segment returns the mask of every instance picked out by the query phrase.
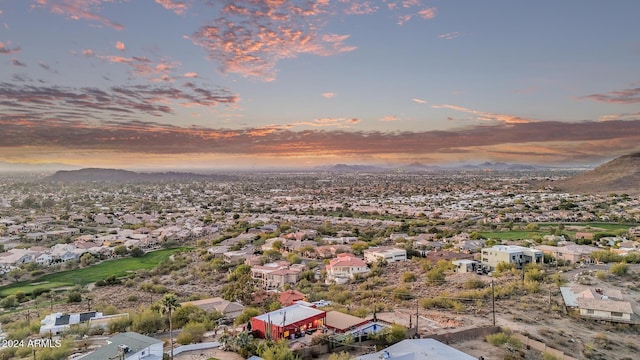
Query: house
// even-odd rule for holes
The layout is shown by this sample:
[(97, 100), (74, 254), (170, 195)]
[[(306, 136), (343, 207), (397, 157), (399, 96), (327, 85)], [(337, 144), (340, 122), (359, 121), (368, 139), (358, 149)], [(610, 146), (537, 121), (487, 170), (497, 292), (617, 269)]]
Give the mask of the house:
[(110, 337), (104, 345), (94, 352), (82, 357), (83, 360), (103, 360), (108, 359), (137, 360), (159, 360), (163, 359), (163, 341), (134, 332), (126, 332)]
[(200, 308), (206, 311), (216, 311), (222, 314), (226, 317), (230, 319), (234, 319), (240, 315), (244, 310), (245, 307), (241, 304), (237, 302), (231, 302), (218, 297), (204, 299), (191, 301), (181, 303), (181, 306), (195, 306)]
[(371, 319), (365, 319), (361, 318), (348, 314), (333, 310), (326, 313), (326, 327), (331, 330), (335, 333), (346, 333), (350, 331), (360, 327), (372, 321)]
[(478, 262), (473, 260), (465, 259), (460, 259), (458, 260), (453, 260), (452, 263), (455, 267), (455, 271), (459, 273), (474, 273), (479, 269), (481, 269), (481, 263)]
[(91, 312), (64, 314), (60, 312), (49, 314), (41, 321), (40, 332), (41, 335), (56, 335), (61, 333), (70, 329), (72, 325), (87, 323), (92, 319), (97, 318), (103, 318), (103, 313), (93, 311)]
[(369, 274), (370, 270), (364, 260), (355, 257), (355, 255), (346, 253), (341, 253), (335, 258), (330, 260), (330, 263), (326, 267), (327, 275), (326, 279), (327, 283), (334, 282), (342, 284), (347, 283), (350, 279), (354, 279), (356, 275), (364, 275)]
[(529, 263), (534, 263), (541, 264), (543, 261), (543, 251), (515, 245), (496, 245), (490, 248), (486, 248), (482, 249), (482, 266), (494, 270), (499, 263), (503, 262), (509, 264), (514, 264), (516, 268), (520, 269)]
[(286, 261), (278, 261), (276, 262), (268, 263), (264, 265), (256, 265), (251, 268), (252, 278), (253, 278), (261, 282), (263, 289), (268, 290), (280, 289), (287, 284), (295, 284), (299, 281), (301, 274), (305, 268), (305, 264), (290, 264)]
[(631, 303), (624, 300), (621, 291), (610, 289), (591, 288), (582, 286), (575, 286), (573, 287), (561, 287), (560, 289), (566, 307), (571, 310), (577, 311), (581, 317), (617, 322), (632, 322), (632, 318), (634, 313)]
[(276, 340), (283, 338), (292, 338), (304, 336), (305, 333), (314, 331), (323, 327), (326, 322), (326, 312), (313, 307), (300, 304), (295, 304), (284, 308), (251, 318), (251, 327), (255, 336), (259, 338)]
[(357, 357), (356, 360), (377, 360), (382, 359), (395, 360), (448, 360), (452, 359), (461, 360), (474, 360), (477, 358), (467, 354), (434, 339), (406, 339), (375, 353), (368, 354)]
[(393, 247), (370, 247), (372, 248), (365, 249), (363, 253), (366, 263), (374, 263), (381, 259), (387, 263), (393, 263), (407, 260), (407, 250)]
[(540, 250), (545, 254), (549, 255), (557, 259), (563, 260), (569, 263), (577, 263), (581, 262), (588, 263), (592, 263), (591, 254), (595, 251), (601, 250), (592, 246), (584, 245), (580, 245), (573, 243), (568, 243), (563, 246), (557, 246), (541, 245), (534, 247), (539, 250)]
[(278, 296), (278, 301), (284, 306), (289, 306), (294, 304), (299, 301), (307, 301), (306, 295), (298, 291), (293, 289), (290, 289), (280, 293)]

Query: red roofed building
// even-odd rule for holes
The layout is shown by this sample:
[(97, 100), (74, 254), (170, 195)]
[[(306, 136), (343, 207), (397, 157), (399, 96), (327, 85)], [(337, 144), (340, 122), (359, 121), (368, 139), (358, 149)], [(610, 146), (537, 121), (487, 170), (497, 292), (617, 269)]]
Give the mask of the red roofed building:
[(330, 263), (326, 266), (327, 276), (327, 282), (334, 282), (343, 284), (354, 278), (357, 275), (364, 275), (369, 274), (370, 270), (364, 260), (356, 257), (352, 254), (342, 253), (335, 258), (330, 260)]
[(251, 318), (251, 323), (254, 336), (261, 338), (276, 340), (282, 338), (292, 338), (302, 336), (307, 332), (315, 331), (323, 327), (326, 321), (326, 312), (315, 308), (299, 304), (295, 304), (290, 306), (268, 313)]
[(279, 301), (283, 306), (287, 306), (295, 304), (298, 301), (306, 301), (306, 295), (296, 290), (290, 289), (279, 294)]

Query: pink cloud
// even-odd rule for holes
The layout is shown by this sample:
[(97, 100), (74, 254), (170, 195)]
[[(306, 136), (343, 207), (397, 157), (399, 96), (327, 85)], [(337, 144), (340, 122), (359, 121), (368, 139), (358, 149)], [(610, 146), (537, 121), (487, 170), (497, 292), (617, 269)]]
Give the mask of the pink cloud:
[(183, 76), (187, 78), (197, 78), (198, 76), (199, 75), (195, 72), (188, 72), (183, 75)]
[(420, 104), (424, 104), (428, 102), (426, 101), (421, 99), (415, 98), (410, 100), (412, 100), (412, 101)]
[(172, 11), (177, 14), (180, 15), (184, 14), (188, 8), (188, 5), (181, 1), (169, 0), (156, 0), (156, 2), (166, 9)]
[(123, 30), (124, 26), (121, 25), (97, 14), (96, 11), (100, 9), (103, 3), (111, 3), (111, 0), (60, 0), (56, 1), (46, 0), (38, 0), (39, 5), (49, 8), (51, 12), (56, 14), (65, 15), (74, 20), (84, 20), (98, 22), (117, 30)]
[(119, 41), (117, 41), (116, 44), (116, 49), (120, 50), (121, 51), (125, 51), (125, 44), (123, 42)]
[(460, 112), (471, 114), (475, 116), (475, 120), (486, 121), (491, 121), (503, 123), (508, 124), (521, 124), (535, 122), (537, 121), (529, 119), (522, 118), (518, 116), (506, 114), (499, 114), (475, 110), (459, 106), (454, 105), (442, 104), (439, 105), (434, 105), (431, 107), (439, 109), (442, 108), (449, 109)]
[(418, 13), (418, 15), (424, 19), (431, 19), (435, 18), (436, 14), (436, 8), (427, 8), (420, 10)]
[(398, 121), (398, 120), (397, 116), (393, 115), (387, 115), (380, 119), (380, 121), (385, 122), (391, 122)]
[(351, 15), (367, 15), (375, 13), (381, 8), (367, 1), (363, 2), (352, 1), (349, 6), (345, 11), (346, 14)]
[(191, 38), (194, 44), (202, 47), (208, 53), (208, 57), (218, 62), (220, 71), (224, 73), (236, 73), (246, 77), (256, 77), (268, 81), (274, 80), (276, 75), (276, 66), (279, 61), (288, 58), (294, 58), (302, 54), (329, 56), (356, 50), (355, 46), (345, 45), (348, 35), (324, 34), (320, 31), (325, 27), (329, 11), (329, 1), (286, 1), (276, 0), (260, 2), (249, 0), (225, 1), (220, 10), (220, 16), (214, 19), (207, 25), (200, 28)]
[(336, 96), (336, 94), (332, 92), (326, 92), (328, 93), (323, 93), (322, 96), (328, 99), (332, 98)]
[(90, 49), (86, 49), (82, 51), (82, 54), (85, 56), (91, 57), (95, 55), (94, 51)]

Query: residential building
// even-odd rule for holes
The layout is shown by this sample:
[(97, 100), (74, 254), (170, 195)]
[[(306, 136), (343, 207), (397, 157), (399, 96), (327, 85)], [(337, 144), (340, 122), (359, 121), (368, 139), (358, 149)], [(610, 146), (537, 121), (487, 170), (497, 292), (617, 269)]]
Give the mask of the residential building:
[(210, 298), (185, 302), (181, 303), (181, 306), (195, 306), (200, 308), (206, 311), (216, 311), (222, 314), (226, 317), (230, 319), (234, 319), (238, 316), (243, 312), (245, 307), (241, 304), (237, 302), (231, 302), (223, 299), (219, 297)]
[(341, 253), (335, 258), (330, 260), (330, 263), (326, 267), (327, 274), (326, 281), (329, 282), (335, 282), (340, 284), (344, 284), (357, 275), (364, 275), (369, 274), (370, 270), (365, 261), (359, 258), (355, 257), (355, 255), (346, 253)]
[(460, 259), (458, 260), (453, 260), (452, 263), (455, 267), (455, 271), (459, 273), (470, 273), (468, 272), (474, 273), (479, 269), (481, 269), (481, 263), (478, 262), (473, 260), (465, 259)]
[(274, 311), (251, 318), (252, 329), (256, 337), (276, 340), (282, 338), (293, 338), (303, 336), (307, 332), (314, 331), (323, 327), (326, 322), (326, 312), (313, 307), (300, 304), (296, 304)]
[(291, 264), (286, 261), (276, 261), (278, 262), (268, 263), (264, 265), (256, 265), (251, 267), (252, 277), (261, 282), (262, 288), (266, 290), (273, 290), (282, 288), (287, 284), (295, 284), (299, 281), (301, 273), (305, 270), (305, 264)]
[(82, 360), (102, 360), (109, 359), (132, 360), (159, 360), (163, 359), (163, 341), (134, 332), (124, 332), (111, 337), (107, 340), (106, 344), (97, 350), (87, 355), (82, 357)]
[(79, 324), (88, 323), (95, 318), (101, 318), (105, 316), (100, 312), (91, 311), (91, 312), (64, 314), (60, 312), (49, 314), (41, 321), (40, 332), (41, 335), (56, 335), (61, 333), (70, 329), (71, 325), (75, 325)]
[(463, 360), (474, 360), (477, 358), (463, 352), (438, 341), (434, 339), (406, 339), (388, 347), (376, 353), (367, 354), (354, 358), (357, 360), (379, 360), (381, 359), (392, 360), (452, 360), (450, 359)]
[(577, 263), (581, 262), (588, 263), (592, 263), (593, 261), (590, 256), (595, 251), (601, 250), (602, 249), (587, 245), (580, 245), (573, 243), (568, 243), (563, 246), (557, 246), (541, 245), (534, 247), (539, 250), (540, 250), (545, 254), (549, 255), (557, 259), (563, 260), (569, 263)]
[(366, 263), (374, 263), (381, 259), (388, 263), (392, 263), (407, 260), (407, 250), (393, 247), (370, 247), (372, 248), (365, 249), (363, 253)]
[(573, 287), (561, 287), (560, 289), (566, 307), (571, 310), (577, 311), (581, 317), (617, 322), (623, 322), (627, 323), (634, 322), (634, 313), (632, 305), (629, 301), (624, 301), (622, 293), (618, 290), (609, 289), (591, 288), (579, 286)]
[(537, 263), (539, 264), (543, 262), (543, 251), (515, 245), (496, 245), (490, 248), (486, 248), (482, 249), (482, 263), (484, 267), (494, 270), (499, 263), (503, 262), (509, 264), (514, 264), (516, 268), (520, 269), (528, 263)]
[(278, 301), (284, 306), (289, 306), (294, 304), (299, 301), (307, 301), (307, 299), (306, 295), (298, 291), (293, 289), (289, 289), (280, 293), (278, 296)]

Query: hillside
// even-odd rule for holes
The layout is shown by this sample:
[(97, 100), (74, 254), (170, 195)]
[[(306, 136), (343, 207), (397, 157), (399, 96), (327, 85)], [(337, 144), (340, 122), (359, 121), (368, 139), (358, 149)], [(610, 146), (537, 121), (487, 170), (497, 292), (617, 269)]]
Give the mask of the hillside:
[(60, 182), (149, 182), (172, 181), (207, 180), (232, 180), (237, 177), (226, 175), (209, 175), (189, 173), (169, 172), (147, 173), (140, 173), (126, 170), (116, 169), (84, 168), (86, 169), (73, 170), (67, 171), (61, 170), (46, 178), (45, 181)]
[(634, 194), (640, 194), (640, 153), (633, 153), (627, 155), (621, 156), (594, 169), (563, 180), (552, 183), (552, 185), (560, 190), (575, 193), (606, 193), (610, 192)]

